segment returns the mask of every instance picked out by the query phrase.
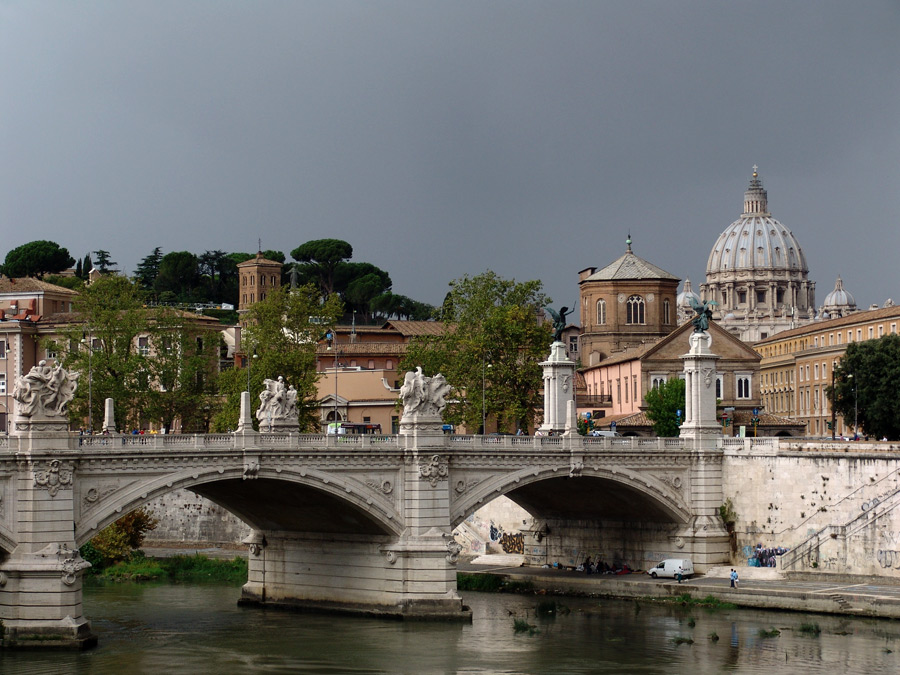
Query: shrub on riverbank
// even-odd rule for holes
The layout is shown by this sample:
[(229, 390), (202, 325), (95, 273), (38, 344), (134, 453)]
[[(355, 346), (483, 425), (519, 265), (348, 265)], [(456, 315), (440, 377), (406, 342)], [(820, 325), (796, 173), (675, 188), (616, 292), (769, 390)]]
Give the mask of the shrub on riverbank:
[(534, 587), (532, 582), (528, 581), (507, 581), (501, 576), (490, 574), (475, 574), (457, 573), (457, 589), (461, 591), (496, 592), (522, 593), (533, 591)]
[(180, 583), (198, 583), (207, 582), (224, 583), (232, 585), (241, 585), (247, 582), (247, 561), (239, 556), (231, 560), (212, 559), (202, 555), (186, 556), (176, 556), (158, 559), (146, 558), (140, 552), (129, 559), (98, 570), (93, 576), (97, 579), (115, 581), (153, 581), (162, 580)]

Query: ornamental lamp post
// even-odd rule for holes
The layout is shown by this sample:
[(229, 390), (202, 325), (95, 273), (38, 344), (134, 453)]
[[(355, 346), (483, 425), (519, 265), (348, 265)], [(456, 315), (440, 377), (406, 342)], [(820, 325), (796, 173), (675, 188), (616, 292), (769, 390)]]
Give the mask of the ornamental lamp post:
[(92, 365), (93, 343), (92, 331), (89, 327), (86, 339), (84, 336), (81, 341), (83, 345), (87, 343), (89, 360), (89, 386), (88, 391), (89, 395), (88, 424), (88, 433), (92, 435)]
[(831, 429), (832, 433), (831, 436), (833, 441), (836, 440), (836, 420), (835, 401), (836, 397), (835, 386), (835, 361), (832, 362), (831, 377)]

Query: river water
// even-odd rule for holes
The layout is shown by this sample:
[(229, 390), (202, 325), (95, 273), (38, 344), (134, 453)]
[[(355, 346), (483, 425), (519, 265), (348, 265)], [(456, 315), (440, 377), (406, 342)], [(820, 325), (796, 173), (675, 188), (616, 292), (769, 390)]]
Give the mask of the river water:
[[(100, 640), (98, 648), (85, 652), (0, 652), (0, 674), (74, 674), (291, 673), (551, 673), (555, 675), (583, 673), (767, 673), (900, 673), (900, 622), (745, 610), (711, 610), (663, 606), (646, 602), (469, 593), (462, 594), (473, 611), (473, 624), (415, 623), (237, 607), (239, 587), (119, 584), (85, 588), (84, 610)], [(537, 613), (538, 603), (555, 601), (564, 608), (549, 618)], [(535, 632), (514, 633), (516, 617), (535, 627)], [(816, 623), (822, 631), (816, 637), (799, 629), (805, 623)], [(762, 637), (759, 630), (780, 629), (778, 637)], [(675, 642), (677, 638), (693, 639), (693, 644)]]

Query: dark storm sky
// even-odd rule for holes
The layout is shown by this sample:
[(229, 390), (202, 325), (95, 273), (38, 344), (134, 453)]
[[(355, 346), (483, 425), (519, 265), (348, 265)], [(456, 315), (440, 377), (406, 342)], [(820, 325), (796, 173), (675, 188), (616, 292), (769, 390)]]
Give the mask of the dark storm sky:
[(804, 248), (820, 304), (839, 274), (861, 307), (900, 297), (900, 4), (896, 0), (707, 2), (630, 0), (618, 2), (448, 1), (80, 1), (0, 0), (0, 253), (37, 238), (55, 239), (76, 257), (103, 247), (128, 274), (151, 249), (255, 251), (260, 237), (263, 248), (289, 251), (307, 240), (334, 236), (354, 245), (354, 260), (371, 262), (391, 272), (395, 292), (439, 304), (451, 279), (492, 269), (504, 277), (541, 280), (557, 305), (576, 302), (578, 270), (610, 263), (622, 253), (630, 230), (636, 254), (699, 287), (711, 248), (720, 232), (739, 216), (752, 165), (759, 164), (772, 214), (793, 232)]

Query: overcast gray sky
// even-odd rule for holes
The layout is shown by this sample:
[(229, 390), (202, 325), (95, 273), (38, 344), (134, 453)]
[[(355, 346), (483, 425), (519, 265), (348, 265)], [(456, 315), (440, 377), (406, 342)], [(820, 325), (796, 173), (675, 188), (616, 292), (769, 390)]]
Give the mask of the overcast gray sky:
[(371, 262), (391, 272), (395, 292), (437, 305), (451, 279), (488, 270), (520, 280), (541, 279), (557, 305), (576, 303), (578, 270), (604, 266), (622, 254), (630, 230), (639, 256), (699, 286), (715, 238), (739, 215), (753, 164), (759, 165), (772, 214), (793, 232), (804, 248), (820, 305), (839, 273), (861, 306), (900, 298), (900, 4), (897, 0), (705, 2), (675, 1), (353, 1), (110, 0), (105, 2), (0, 0), (0, 253), (35, 239), (52, 239), (78, 257), (102, 247), (129, 273), (152, 249), (256, 251), (257, 245), (286, 252), (311, 239), (340, 237), (354, 246), (354, 260)]

